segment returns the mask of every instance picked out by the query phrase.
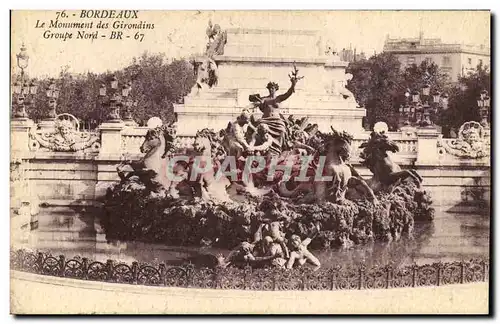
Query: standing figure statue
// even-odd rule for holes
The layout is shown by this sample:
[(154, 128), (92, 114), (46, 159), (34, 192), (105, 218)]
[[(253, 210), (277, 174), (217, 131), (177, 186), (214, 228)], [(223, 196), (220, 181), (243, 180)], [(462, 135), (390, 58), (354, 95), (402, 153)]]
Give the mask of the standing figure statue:
[(262, 97), (258, 94), (250, 95), (248, 100), (257, 105), (263, 114), (261, 119), (255, 122), (258, 125), (266, 125), (269, 130), (269, 134), (273, 142), (269, 150), (269, 155), (280, 155), (283, 149), (284, 144), (288, 143), (287, 134), (287, 126), (285, 121), (279, 113), (280, 103), (288, 99), (295, 91), (295, 86), (299, 80), (303, 78), (298, 76), (298, 70), (294, 65), (294, 70), (291, 75), (289, 75), (291, 83), (290, 88), (284, 94), (276, 95), (276, 93), (279, 89), (279, 84), (270, 81), (267, 86), (269, 93), (267, 97)]
[(210, 19), (206, 31), (208, 38), (208, 42), (206, 48), (206, 55), (211, 58), (215, 55), (224, 55), (224, 47), (227, 42), (227, 33), (221, 29), (220, 25), (216, 24), (212, 26), (212, 23)]

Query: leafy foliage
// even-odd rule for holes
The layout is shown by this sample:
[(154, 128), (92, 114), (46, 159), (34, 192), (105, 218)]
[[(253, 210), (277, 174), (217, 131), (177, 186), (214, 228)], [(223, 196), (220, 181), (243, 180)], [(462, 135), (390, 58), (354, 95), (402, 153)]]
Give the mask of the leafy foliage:
[(372, 127), (376, 121), (385, 121), (390, 127), (396, 125), (395, 102), (405, 90), (402, 85), (404, 80), (401, 70), (401, 64), (393, 54), (383, 53), (371, 57), (367, 60), (357, 61), (350, 64), (347, 71), (353, 74), (353, 78), (348, 83), (347, 87), (355, 96), (357, 101), (367, 109), (367, 113), (366, 122)]
[(350, 64), (347, 71), (353, 74), (353, 78), (349, 82), (347, 87), (354, 93), (358, 102), (364, 105), (367, 110), (367, 122), (371, 128), (377, 121), (383, 121), (387, 123), (392, 131), (398, 127), (398, 110), (401, 105), (405, 104), (406, 99), (405, 94), (406, 91), (420, 90), (426, 82), (430, 84), (431, 89), (443, 92), (450, 88), (446, 76), (441, 72), (436, 64), (424, 61), (419, 65), (412, 65), (402, 69), (400, 63), (396, 57), (389, 53), (383, 53), (373, 56), (366, 60), (357, 61)]
[(478, 64), (476, 71), (460, 78), (458, 83), (451, 88), (450, 92), (449, 109), (443, 112), (443, 113), (440, 117), (440, 124), (449, 131), (450, 128), (458, 129), (462, 124), (468, 121), (480, 121), (479, 109), (477, 109), (477, 100), (479, 97), (482, 90), (486, 90), (491, 96), (491, 76), (489, 68)]
[[(137, 106), (132, 109), (132, 115), (139, 124), (145, 124), (150, 117), (157, 116), (166, 122), (174, 119), (173, 105), (189, 92), (195, 81), (193, 66), (187, 61), (182, 59), (168, 62), (163, 54), (151, 54), (146, 52), (142, 56), (133, 59), (130, 65), (118, 71), (110, 71), (100, 74), (90, 73), (70, 74), (68, 66), (63, 67), (56, 81), (57, 86), (60, 90), (60, 95), (58, 100), (57, 113), (69, 113), (74, 115), (88, 127), (95, 127), (106, 119), (108, 111), (101, 103), (98, 95), (101, 84), (109, 85), (111, 77), (115, 75), (120, 83), (119, 88), (124, 82), (132, 81), (131, 99), (137, 101)], [(50, 82), (49, 77), (38, 80), (39, 90), (36, 96), (35, 106), (30, 108), (28, 113), (33, 120), (38, 121), (47, 116), (48, 109), (48, 101), (45, 90)]]

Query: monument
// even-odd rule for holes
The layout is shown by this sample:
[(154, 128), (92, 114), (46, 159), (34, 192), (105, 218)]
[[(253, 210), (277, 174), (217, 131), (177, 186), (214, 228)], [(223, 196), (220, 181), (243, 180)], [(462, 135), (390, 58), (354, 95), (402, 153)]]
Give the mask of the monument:
[(242, 110), (250, 105), (249, 96), (258, 93), (264, 93), (269, 82), (277, 83), (282, 91), (288, 89), (290, 83), (288, 75), (294, 65), (304, 78), (295, 89), (295, 93), (282, 104), (280, 112), (285, 116), (293, 115), (307, 118), (312, 124), (317, 124), (320, 131), (327, 132), (333, 124), (337, 130), (347, 130), (354, 134), (362, 132), (362, 119), (366, 114), (364, 109), (358, 106), (353, 95), (345, 87), (347, 81), (351, 76), (345, 72), (348, 63), (326, 55), (322, 45), (320, 32), (313, 30), (288, 30), (233, 28), (223, 31), (218, 25), (210, 26), (206, 33), (209, 39), (205, 55), (196, 59), (197, 83), (189, 95), (184, 98), (184, 103), (173, 106), (178, 118), (178, 136), (193, 136), (196, 132), (196, 126), (201, 125), (208, 128), (217, 129), (225, 129), (228, 120), (235, 120)]
[[(350, 163), (354, 134), (363, 132), (361, 120), (366, 112), (356, 104), (354, 96), (345, 87), (350, 76), (345, 73), (346, 63), (324, 56), (319, 32), (264, 29), (230, 29), (225, 31), (210, 22), (207, 29), (208, 43), (204, 54), (193, 62), (197, 75), (195, 84), (183, 104), (174, 105), (177, 121), (148, 129), (140, 149), (145, 155), (136, 161), (126, 161), (117, 168), (120, 181), (107, 189), (101, 221), (107, 240), (160, 242), (175, 246), (209, 246), (233, 249), (229, 255), (216, 257), (220, 267), (250, 262), (257, 266), (263, 265), (292, 268), (296, 262), (303, 265), (307, 261), (318, 269), (321, 263), (308, 249), (348, 247), (373, 241), (389, 241), (412, 235), (414, 221), (432, 222), (434, 212), (429, 195), (421, 187), (422, 177), (413, 169), (403, 170), (385, 155), (387, 151), (397, 152), (399, 146), (390, 140), (384, 131), (373, 131), (361, 158), (374, 174), (370, 182), (365, 181)], [(181, 140), (187, 136), (193, 141), (187, 145)]]

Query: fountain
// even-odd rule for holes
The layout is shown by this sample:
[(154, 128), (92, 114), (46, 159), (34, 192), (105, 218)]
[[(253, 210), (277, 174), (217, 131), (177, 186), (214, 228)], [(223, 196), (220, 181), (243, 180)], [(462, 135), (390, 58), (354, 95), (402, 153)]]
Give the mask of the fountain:
[[(489, 144), (481, 138), (481, 154), (475, 154), (477, 145), (470, 131), (461, 142), (440, 138), (436, 132), (390, 133), (381, 129), (369, 134), (361, 129), (361, 119), (365, 113), (345, 89), (347, 63), (323, 55), (317, 32), (311, 31), (286, 31), (251, 29), (227, 29), (211, 26), (206, 54), (196, 60), (197, 82), (182, 104), (176, 105), (177, 123), (163, 125), (154, 117), (148, 127), (127, 126), (123, 123), (103, 124), (96, 133), (78, 131), (76, 117), (60, 115), (59, 127), (38, 129), (29, 121), (18, 122), (13, 129), (13, 184), (19, 204), (28, 197), (38, 197), (40, 204), (33, 200), (31, 215), (38, 227), (29, 233), (37, 239), (31, 247), (61, 251), (72, 251), (95, 258), (169, 259), (170, 263), (180, 262), (169, 257), (177, 252), (199, 259), (201, 251), (208, 251), (213, 264), (243, 263), (272, 254), (286, 261), (306, 240), (306, 249), (326, 267), (339, 261), (339, 253), (332, 258), (327, 251), (358, 251), (389, 242), (407, 242), (412, 236), (425, 237), (417, 228), (431, 226), (435, 207), (443, 216), (445, 206), (456, 204), (461, 192), (474, 192), (474, 201), (487, 199), (489, 187)], [(418, 260), (421, 255), (410, 251), (405, 243), (400, 258)], [(470, 147), (470, 155), (453, 156), (463, 146)], [(446, 216), (446, 224), (459, 224), (455, 216)], [(482, 246), (471, 254), (484, 256), (488, 251)], [(426, 253), (433, 260), (443, 257), (437, 252)], [(238, 257), (232, 261), (228, 254), (233, 248)], [(460, 237), (463, 228), (455, 226), (454, 233)], [(475, 218), (477, 209), (468, 211)], [(489, 222), (477, 219), (481, 226)], [(437, 198), (431, 206), (430, 196)], [(261, 92), (267, 86), (268, 96)]]
[[(149, 128), (140, 149), (146, 156), (138, 161), (128, 161), (118, 168), (120, 182), (109, 188), (103, 201), (105, 211), (101, 223), (108, 240), (141, 241), (178, 246), (195, 245), (235, 249), (228, 257), (218, 256), (219, 266), (241, 261), (291, 267), (296, 259), (300, 265), (308, 261), (319, 267), (321, 262), (307, 249), (345, 247), (375, 241), (399, 240), (401, 236), (412, 237), (414, 221), (432, 221), (433, 213), (428, 195), (421, 187), (422, 177), (414, 170), (403, 170), (386, 156), (386, 151), (397, 151), (399, 147), (382, 132), (374, 132), (366, 145), (363, 157), (374, 177), (368, 184), (350, 163), (353, 135), (344, 130), (361, 131), (362, 108), (357, 107), (353, 96), (335, 85), (341, 82), (345, 86), (345, 62), (330, 62), (319, 54), (316, 32), (282, 32), (270, 30), (233, 29), (224, 31), (217, 25), (209, 27), (209, 42), (205, 56), (196, 60), (197, 80), (190, 94), (175, 109), (178, 122)], [(269, 95), (259, 95), (259, 87), (266, 79)], [(292, 68), (286, 83), (279, 73), (287, 68)], [(180, 139), (194, 134), (191, 145), (183, 145)], [(282, 94), (273, 77), (289, 87)], [(294, 53), (295, 58), (283, 58), (287, 50)], [(339, 111), (348, 112), (349, 118), (343, 115)]]

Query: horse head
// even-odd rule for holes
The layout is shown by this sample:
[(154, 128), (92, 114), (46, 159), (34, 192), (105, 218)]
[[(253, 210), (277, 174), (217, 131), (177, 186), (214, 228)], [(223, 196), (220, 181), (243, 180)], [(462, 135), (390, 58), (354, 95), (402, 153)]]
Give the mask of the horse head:
[(141, 153), (145, 153), (148, 154), (152, 153), (162, 146), (162, 139), (161, 132), (159, 128), (154, 128), (156, 129), (150, 129), (146, 134), (145, 139), (143, 143), (140, 148)]
[(198, 131), (195, 137), (195, 139), (193, 143), (193, 150), (196, 155), (211, 155), (212, 149), (212, 138), (215, 134), (209, 129), (203, 129), (199, 131)]
[(389, 139), (387, 135), (373, 132), (368, 142), (365, 142), (359, 147), (364, 150), (361, 153), (360, 157), (364, 160), (364, 164), (368, 166), (368, 167), (372, 166), (378, 162), (386, 160), (390, 156), (388, 156), (387, 152), (391, 152), (395, 153), (399, 151), (399, 147), (397, 143)]
[(332, 132), (326, 135), (324, 141), (326, 150), (334, 153), (338, 155), (344, 162), (349, 160), (351, 152), (351, 144), (354, 137), (348, 133), (344, 131), (341, 132), (337, 131), (331, 127)]
[(372, 134), (370, 139), (371, 145), (373, 149), (382, 152), (385, 156), (388, 151), (395, 153), (399, 151), (399, 147), (396, 142), (389, 139), (387, 135), (374, 132)]

